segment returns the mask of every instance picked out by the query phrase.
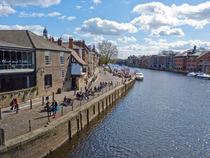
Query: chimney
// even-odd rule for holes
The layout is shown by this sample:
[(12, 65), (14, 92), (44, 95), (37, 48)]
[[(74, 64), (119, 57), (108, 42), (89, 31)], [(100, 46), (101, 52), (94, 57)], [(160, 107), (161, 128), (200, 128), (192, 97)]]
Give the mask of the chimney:
[(85, 48), (85, 41), (83, 39), (82, 43), (82, 47)]
[(70, 37), (69, 40), (69, 48), (72, 49), (73, 49), (73, 38)]
[(81, 47), (83, 46), (82, 41), (78, 40), (78, 42), (77, 42), (80, 48)]
[(57, 41), (59, 46), (62, 46), (62, 39), (60, 38), (59, 37), (58, 41)]

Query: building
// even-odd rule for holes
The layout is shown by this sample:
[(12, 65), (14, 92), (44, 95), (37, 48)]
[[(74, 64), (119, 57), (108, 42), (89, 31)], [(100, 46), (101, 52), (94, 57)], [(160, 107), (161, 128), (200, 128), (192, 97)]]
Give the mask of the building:
[(95, 46), (93, 46), (93, 49), (92, 49), (86, 45), (84, 39), (83, 41), (79, 40), (78, 41), (74, 41), (73, 38), (69, 38), (69, 42), (63, 42), (63, 45), (67, 48), (73, 49), (86, 64), (87, 62), (87, 65), (83, 67), (83, 72), (86, 73), (87, 76), (85, 77), (91, 77), (97, 71), (99, 59), (98, 57), (98, 53), (96, 51)]
[(198, 56), (197, 60), (198, 66), (198, 71), (200, 71), (204, 72), (208, 74), (210, 74), (210, 52), (205, 52), (207, 53), (203, 53), (199, 56)]
[(24, 89), (32, 87), (36, 85), (35, 62), (35, 52), (33, 48), (27, 46), (23, 46), (3, 41), (0, 41), (0, 92), (4, 92), (17, 90)]
[(187, 56), (187, 52), (183, 52), (183, 53), (175, 55), (174, 58), (174, 70), (179, 71), (186, 71), (186, 66)]
[[(18, 79), (10, 79), (18, 73), (20, 77), (18, 78), (19, 82), (24, 81), (23, 85), (18, 88), (25, 88), (37, 85), (40, 95), (47, 95), (53, 92), (58, 92), (62, 90), (68, 90), (72, 89), (72, 85), (73, 83), (72, 78), (74, 70), (71, 66), (71, 60), (69, 59), (76, 58), (75, 62), (78, 62), (82, 67), (86, 63), (78, 60), (79, 56), (75, 53), (71, 54), (72, 50), (62, 46), (62, 41), (58, 40), (58, 45), (46, 39), (46, 30), (45, 32), (45, 36), (39, 36), (27, 30), (0, 30), (0, 41), (7, 42), (3, 45), (10, 45), (3, 51), (3, 60), (7, 60), (8, 56), (4, 54), (9, 54), (9, 61), (8, 63), (1, 63), (1, 77), (3, 73), (5, 78), (9, 78), (10, 84), (16, 84)], [(7, 81), (1, 80), (1, 84)], [(15, 47), (15, 51), (10, 50)], [(9, 67), (4, 65), (8, 64), (9, 62)], [(13, 90), (17, 89), (15, 87)]]

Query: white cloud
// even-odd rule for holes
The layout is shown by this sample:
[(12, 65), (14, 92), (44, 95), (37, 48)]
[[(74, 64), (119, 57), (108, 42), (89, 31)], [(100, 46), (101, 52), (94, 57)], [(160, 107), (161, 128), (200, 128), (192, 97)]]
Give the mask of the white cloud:
[(83, 6), (78, 6), (80, 5), (76, 6), (77, 9), (81, 9), (82, 7)]
[(65, 41), (69, 41), (69, 38), (72, 38), (74, 36), (67, 34), (63, 34), (62, 36), (62, 40)]
[(91, 5), (89, 9), (91, 10), (93, 10), (96, 9), (92, 6)]
[(45, 28), (39, 25), (27, 25), (23, 26), (19, 25), (15, 25), (11, 26), (7, 25), (0, 25), (0, 30), (29, 30), (39, 35), (42, 35), (42, 32), (43, 30)]
[(57, 19), (63, 20), (67, 17), (65, 16), (61, 16)]
[(93, 2), (93, 3), (97, 4), (101, 3), (101, 0), (92, 0)]
[(8, 16), (10, 14), (14, 14), (16, 11), (8, 5), (4, 4), (6, 5), (3, 4), (0, 4), (0, 17), (3, 16)]
[[(183, 32), (182, 30), (177, 28), (172, 28), (178, 26), (185, 25), (189, 25), (197, 29), (201, 29), (206, 25), (210, 23), (210, 2), (207, 2), (203, 3), (193, 6), (191, 6), (187, 4), (183, 4), (179, 6), (174, 5), (170, 6), (167, 6), (162, 3), (158, 2), (152, 2), (144, 4), (140, 4), (134, 7), (133, 10), (134, 13), (140, 14), (140, 16), (132, 20), (131, 23), (140, 27), (140, 29), (145, 31), (149, 30), (152, 32), (151, 35), (172, 35), (176, 35), (183, 36)], [(168, 30), (164, 31), (160, 29), (164, 27)]]
[(100, 41), (104, 40), (104, 39), (103, 35), (95, 35), (88, 33), (84, 34), (81, 34), (80, 36), (93, 39), (95, 41)]
[(16, 6), (25, 6), (32, 5), (36, 6), (49, 7), (53, 5), (56, 5), (60, 3), (62, 1), (60, 0), (3, 0), (5, 3)]
[(68, 17), (67, 18), (68, 21), (71, 21), (77, 18), (74, 16), (70, 16)]
[(43, 13), (30, 13), (20, 12), (19, 17), (42, 17), (46, 15)]
[(47, 14), (49, 15), (47, 16), (51, 17), (60, 16), (62, 14), (58, 12), (52, 12)]
[(82, 27), (78, 29), (78, 28), (76, 29), (84, 32), (88, 32), (92, 34), (105, 35), (120, 35), (124, 33), (135, 33), (139, 30), (136, 27), (129, 23), (118, 23), (114, 21), (107, 20), (103, 20), (99, 18), (94, 18), (84, 21)]
[(131, 42), (136, 42), (137, 41), (135, 37), (131, 36), (131, 37), (124, 36), (123, 38), (118, 38), (117, 41), (119, 43), (126, 43), (124, 44)]
[(156, 36), (176, 36), (180, 37), (184, 36), (184, 31), (183, 33), (182, 29), (178, 28), (171, 28), (167, 26), (162, 26), (164, 27), (159, 27), (161, 28), (157, 29), (152, 30), (151, 34), (149, 35)]
[(165, 40), (166, 39), (161, 39), (157, 41), (153, 41), (153, 40), (149, 38), (145, 38), (144, 41), (145, 39), (146, 44), (137, 44), (139, 43), (122, 46), (118, 47), (120, 53), (120, 57), (123, 58), (127, 58), (127, 56), (132, 55), (151, 55), (158, 54), (160, 51), (165, 50), (172, 50), (176, 52), (182, 52), (191, 49), (195, 46), (196, 44), (197, 48), (203, 47), (202, 48), (210, 49), (210, 42), (202, 41), (198, 40), (180, 41), (172, 42), (170, 43)]

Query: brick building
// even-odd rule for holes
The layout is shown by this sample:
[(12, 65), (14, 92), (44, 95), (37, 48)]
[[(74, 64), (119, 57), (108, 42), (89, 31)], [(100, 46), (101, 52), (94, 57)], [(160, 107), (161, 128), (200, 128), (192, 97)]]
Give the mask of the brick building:
[[(27, 85), (29, 79), (29, 86), (30, 88), (30, 82), (32, 86), (35, 85), (38, 87), (39, 93), (41, 95), (46, 95), (50, 94), (59, 90), (68, 90), (72, 88), (72, 77), (71, 56), (74, 56), (74, 58), (78, 58), (76, 53), (71, 54), (72, 50), (67, 48), (63, 47), (60, 41), (56, 44), (48, 40), (45, 31), (43, 36), (39, 36), (29, 31), (25, 30), (0, 30), (0, 41), (6, 42), (21, 46), (21, 47), (29, 49), (27, 57), (24, 56), (24, 50), (21, 57), (27, 59), (24, 63), (22, 62), (21, 64), (28, 64), (28, 67), (30, 67), (31, 62), (33, 67), (32, 72), (33, 77), (25, 78)], [(76, 60), (74, 60), (83, 66), (86, 63)], [(26, 70), (25, 66), (21, 72), (22, 73)], [(16, 73), (18, 68), (17, 67), (14, 70)], [(18, 60), (18, 51), (16, 60)], [(32, 81), (35, 80), (35, 83)], [(26, 61), (29, 60), (31, 61)]]
[(186, 66), (187, 56), (187, 52), (183, 52), (183, 53), (175, 55), (174, 58), (174, 69), (180, 71), (178, 70), (185, 71), (186, 70)]

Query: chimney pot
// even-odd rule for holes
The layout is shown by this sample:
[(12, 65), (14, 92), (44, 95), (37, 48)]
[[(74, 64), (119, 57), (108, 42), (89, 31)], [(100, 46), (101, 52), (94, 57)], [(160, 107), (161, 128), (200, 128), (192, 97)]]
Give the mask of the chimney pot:
[(73, 49), (73, 38), (70, 37), (69, 40), (69, 48), (72, 49)]

